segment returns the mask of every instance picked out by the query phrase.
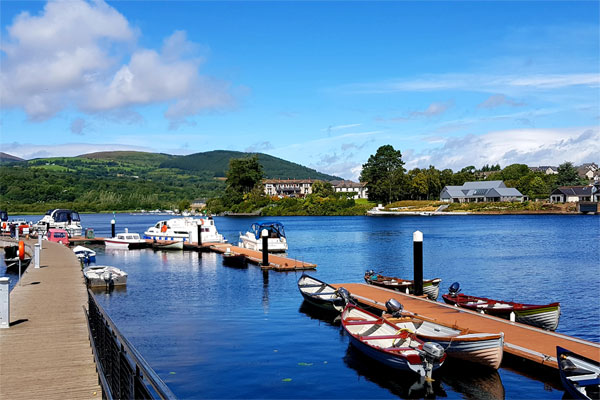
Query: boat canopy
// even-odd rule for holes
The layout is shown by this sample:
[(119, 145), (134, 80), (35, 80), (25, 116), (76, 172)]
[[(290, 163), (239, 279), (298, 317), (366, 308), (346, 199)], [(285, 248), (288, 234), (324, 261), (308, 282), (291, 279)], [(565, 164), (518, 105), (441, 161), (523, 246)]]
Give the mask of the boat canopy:
[(269, 233), (269, 237), (281, 237), (285, 238), (285, 233), (283, 224), (280, 222), (273, 221), (269, 222), (253, 223), (251, 226), (251, 232), (256, 236), (254, 237), (259, 240), (262, 230), (266, 229)]
[(0, 221), (8, 221), (8, 213), (6, 211), (2, 210), (0, 210)]
[(53, 211), (53, 218), (55, 222), (61, 222), (80, 221), (80, 217), (78, 213), (70, 210), (64, 209), (57, 209)]

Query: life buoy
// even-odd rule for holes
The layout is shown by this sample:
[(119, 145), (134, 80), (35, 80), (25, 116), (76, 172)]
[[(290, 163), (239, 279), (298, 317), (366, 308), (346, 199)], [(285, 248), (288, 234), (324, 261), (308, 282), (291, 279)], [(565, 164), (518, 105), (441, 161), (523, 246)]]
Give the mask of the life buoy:
[(23, 241), (19, 241), (18, 251), (19, 257), (22, 261), (25, 257), (25, 246)]
[(7, 224), (5, 223), (7, 222), (3, 222), (2, 225), (2, 229), (6, 229)]
[(200, 219), (201, 223), (201, 225), (204, 225), (204, 219)]
[(161, 232), (166, 232), (167, 230), (168, 229), (166, 224), (164, 224), (161, 228)]

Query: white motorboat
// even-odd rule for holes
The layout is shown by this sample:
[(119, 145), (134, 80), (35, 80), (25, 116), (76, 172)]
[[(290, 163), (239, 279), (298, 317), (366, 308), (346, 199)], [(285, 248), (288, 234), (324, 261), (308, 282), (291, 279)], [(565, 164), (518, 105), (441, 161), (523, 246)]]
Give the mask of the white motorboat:
[(199, 218), (186, 217), (182, 218), (177, 218), (159, 221), (154, 226), (147, 229), (144, 233), (144, 238), (160, 241), (165, 241), (198, 242), (198, 233), (200, 229), (202, 243), (224, 243), (227, 241), (217, 230), (214, 221), (212, 217), (204, 218)]
[(108, 248), (127, 249), (144, 247), (147, 243), (145, 239), (142, 239), (138, 233), (129, 233), (127, 228), (124, 233), (118, 233), (116, 237), (110, 238), (105, 239), (105, 246)]
[(80, 261), (81, 261), (85, 264), (94, 263), (96, 262), (96, 252), (93, 250), (83, 246), (76, 246), (73, 250), (73, 251)]
[(263, 230), (267, 230), (268, 234), (268, 252), (286, 252), (288, 249), (287, 241), (284, 229), (283, 224), (279, 222), (264, 222), (260, 223), (252, 223), (250, 231), (240, 235), (239, 247), (257, 251), (262, 251), (262, 242), (263, 238), (261, 236)]
[(126, 285), (127, 281), (127, 273), (115, 267), (109, 266), (90, 266), (83, 269), (83, 273), (89, 287), (109, 287)]
[(46, 233), (48, 229), (54, 228), (66, 230), (70, 237), (77, 236), (81, 236), (82, 230), (79, 213), (68, 209), (55, 209), (51, 210), (48, 210), (43, 218), (33, 225), (33, 230), (43, 233)]

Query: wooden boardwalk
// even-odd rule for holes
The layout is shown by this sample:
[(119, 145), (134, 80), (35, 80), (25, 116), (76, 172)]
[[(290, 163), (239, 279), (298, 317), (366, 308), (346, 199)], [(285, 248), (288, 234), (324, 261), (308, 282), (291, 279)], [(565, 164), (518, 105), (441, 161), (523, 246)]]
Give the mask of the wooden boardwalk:
[(344, 287), (360, 302), (385, 310), (385, 302), (391, 298), (395, 298), (404, 306), (405, 310), (432, 318), (438, 321), (469, 329), (473, 332), (487, 332), (491, 333), (504, 332), (505, 345), (504, 352), (553, 368), (558, 368), (556, 357), (556, 345), (560, 346), (600, 362), (600, 344), (541, 329), (464, 309), (387, 289), (359, 283), (332, 284), (335, 288)]
[[(272, 269), (278, 271), (284, 271), (305, 270), (316, 269), (316, 264), (309, 263), (302, 261), (272, 254), (268, 255), (269, 266), (260, 266), (264, 269)], [(251, 263), (259, 265), (262, 263), (262, 252), (251, 250), (225, 243), (226, 244), (218, 243), (214, 243), (210, 244), (202, 244), (210, 247), (211, 250), (221, 253), (224, 253), (228, 248), (233, 252), (237, 254), (244, 254)]]
[(11, 326), (7, 329), (0, 329), (0, 399), (100, 399), (102, 394), (98, 380), (88, 334), (87, 324), (82, 305), (87, 305), (87, 293), (80, 265), (72, 250), (59, 244), (44, 241), (41, 257), (41, 268), (35, 269), (32, 262), (22, 277), (20, 286), (17, 284), (10, 294), (10, 314)]

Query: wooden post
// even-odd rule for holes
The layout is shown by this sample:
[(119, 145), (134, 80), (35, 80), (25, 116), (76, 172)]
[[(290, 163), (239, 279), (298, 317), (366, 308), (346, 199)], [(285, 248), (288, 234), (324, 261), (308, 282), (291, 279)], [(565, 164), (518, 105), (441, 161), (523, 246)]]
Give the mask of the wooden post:
[(111, 232), (112, 236), (111, 236), (112, 238), (116, 237), (116, 233), (115, 226), (116, 222), (114, 218), (111, 221)]
[(202, 225), (197, 225), (197, 236), (198, 234), (197, 243), (200, 248), (202, 245), (202, 240), (201, 235), (202, 229)]
[(415, 231), (413, 234), (413, 248), (414, 270), (414, 295), (419, 296), (423, 295), (423, 234), (419, 231)]
[(263, 254), (262, 261), (262, 266), (269, 266), (268, 255), (268, 239), (269, 233), (267, 229), (263, 229), (261, 233), (262, 239), (262, 256)]

